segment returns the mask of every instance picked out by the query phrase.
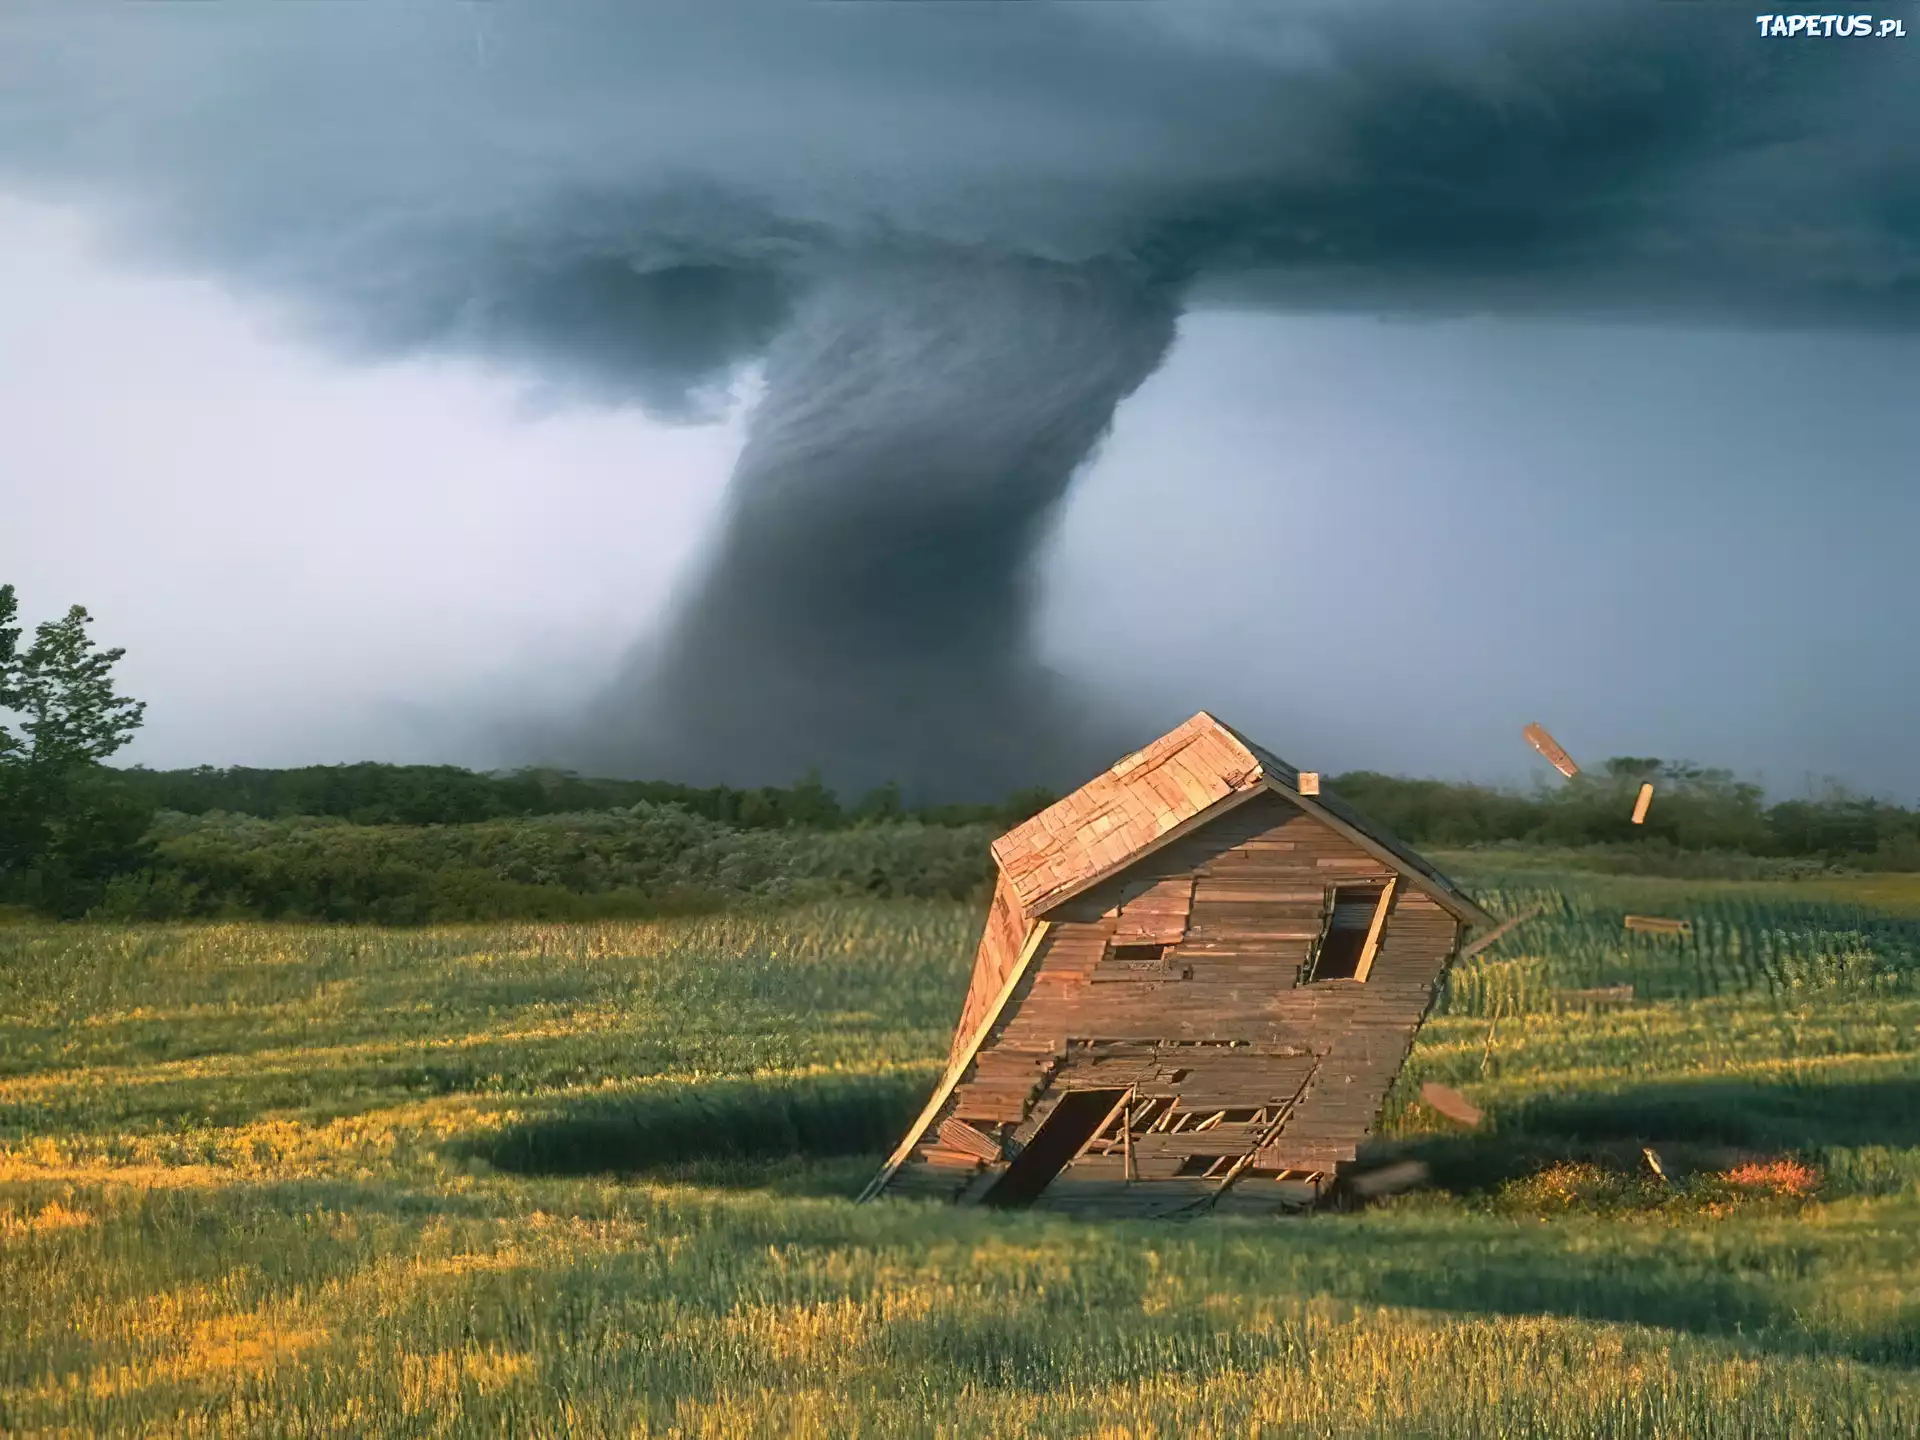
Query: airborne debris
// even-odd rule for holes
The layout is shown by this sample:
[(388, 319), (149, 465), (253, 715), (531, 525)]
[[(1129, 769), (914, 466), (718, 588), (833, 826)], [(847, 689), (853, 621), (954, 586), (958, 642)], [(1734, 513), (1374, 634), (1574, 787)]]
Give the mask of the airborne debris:
[(1553, 991), (1553, 998), (1560, 1008), (1577, 1008), (1600, 1009), (1632, 1004), (1635, 998), (1635, 989), (1631, 983), (1618, 985), (1584, 989), (1562, 989)]
[(1483, 1118), (1484, 1112), (1469, 1101), (1463, 1095), (1449, 1087), (1428, 1081), (1421, 1089), (1421, 1098), (1428, 1106), (1447, 1118), (1469, 1128), (1477, 1127)]
[(1460, 959), (1467, 959), (1484, 951), (1513, 930), (1541, 913), (1544, 907), (1535, 905), (1504, 921), (1495, 928), (1466, 945), (1460, 952)]
[(1425, 1163), (1416, 1160), (1400, 1161), (1356, 1176), (1350, 1182), (1353, 1191), (1366, 1199), (1401, 1193), (1423, 1184), (1430, 1178), (1430, 1171)]
[(1654, 788), (1650, 781), (1642, 784), (1632, 815), (1632, 823), (1638, 825), (1644, 823), (1653, 797)]
[(1574, 778), (1579, 772), (1579, 768), (1569, 755), (1549, 733), (1536, 722), (1524, 727), (1523, 735), (1531, 745), (1561, 773), (1568, 778)]

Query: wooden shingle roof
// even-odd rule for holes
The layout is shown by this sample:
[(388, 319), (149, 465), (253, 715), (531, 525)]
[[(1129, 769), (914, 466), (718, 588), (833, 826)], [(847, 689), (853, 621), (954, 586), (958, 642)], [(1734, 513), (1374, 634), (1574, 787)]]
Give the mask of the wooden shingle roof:
[(1161, 845), (1188, 833), (1264, 790), (1279, 793), (1400, 873), (1457, 917), (1473, 925), (1492, 925), (1494, 919), (1417, 853), (1329, 794), (1299, 795), (1297, 770), (1203, 711), (1000, 838), (992, 847), (995, 859), (1026, 916), (1035, 918), (1114, 874)]

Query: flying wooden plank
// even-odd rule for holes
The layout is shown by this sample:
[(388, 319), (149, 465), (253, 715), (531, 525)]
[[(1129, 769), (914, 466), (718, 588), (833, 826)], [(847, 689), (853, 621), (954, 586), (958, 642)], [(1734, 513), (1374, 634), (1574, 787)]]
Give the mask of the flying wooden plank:
[(1524, 727), (1523, 737), (1564, 776), (1572, 778), (1579, 773), (1579, 768), (1568, 754), (1548, 732), (1536, 722)]
[(1297, 777), (1297, 793), (1308, 796), (1314, 796), (1320, 794), (1320, 777), (1318, 772), (1300, 771)]
[(1628, 915), (1624, 917), (1625, 928), (1636, 932), (1672, 935), (1691, 935), (1691, 921), (1663, 917)]
[(1429, 1082), (1422, 1086), (1421, 1098), (1428, 1106), (1447, 1118), (1469, 1128), (1478, 1126), (1483, 1117), (1483, 1111), (1475, 1106), (1457, 1091), (1440, 1084)]
[(1351, 1182), (1351, 1189), (1365, 1199), (1400, 1193), (1425, 1183), (1429, 1177), (1429, 1169), (1423, 1162), (1410, 1160), (1396, 1163), (1355, 1176)]
[(1470, 943), (1460, 951), (1460, 959), (1469, 958), (1485, 950), (1522, 924), (1540, 914), (1544, 907), (1537, 905), (1508, 919), (1489, 932)]
[(1638, 825), (1644, 823), (1653, 797), (1654, 789), (1652, 783), (1648, 782), (1642, 784), (1632, 815), (1632, 823)]

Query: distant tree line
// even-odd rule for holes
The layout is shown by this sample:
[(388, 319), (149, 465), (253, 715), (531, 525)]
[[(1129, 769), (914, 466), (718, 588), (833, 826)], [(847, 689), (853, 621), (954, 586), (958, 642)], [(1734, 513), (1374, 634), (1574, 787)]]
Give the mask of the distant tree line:
[[(978, 896), (992, 877), (987, 843), (1055, 798), (1036, 789), (995, 804), (908, 807), (892, 784), (846, 806), (813, 774), (788, 787), (696, 788), (665, 782), (590, 779), (551, 769), (488, 775), (455, 767), (366, 764), (273, 769), (120, 770), (104, 763), (136, 733), (145, 707), (115, 691), (111, 671), (123, 652), (96, 647), (82, 607), (40, 626), (24, 645), (13, 587), (0, 585), (0, 902), (58, 916), (240, 916), (391, 921), (606, 914), (833, 895)], [(1805, 860), (1863, 868), (1920, 870), (1920, 812), (1830, 788), (1823, 795), (1766, 805), (1762, 789), (1718, 769), (1626, 756), (1568, 781), (1524, 791), (1352, 771), (1328, 784), (1375, 821), (1417, 845), (1454, 848), (1509, 842), (1607, 851), (1612, 861), (1685, 852)], [(1644, 825), (1631, 824), (1634, 795), (1649, 780), (1656, 794)]]
[(483, 773), (451, 766), (360, 763), (283, 769), (210, 768), (158, 771), (137, 768), (121, 772), (125, 788), (153, 810), (199, 815), (221, 812), (267, 818), (334, 817), (365, 825), (442, 825), (600, 811), (637, 805), (673, 805), (703, 819), (741, 830), (800, 828), (829, 830), (903, 819), (939, 826), (997, 825), (1008, 829), (1059, 798), (1046, 790), (1024, 790), (998, 803), (907, 807), (897, 784), (882, 785), (852, 804), (844, 804), (813, 772), (789, 787), (694, 787), (662, 781), (595, 779), (556, 769), (532, 768), (506, 773)]
[[(1853, 794), (1832, 785), (1820, 796), (1766, 804), (1763, 790), (1724, 771), (1651, 758), (1619, 757), (1567, 781), (1523, 791), (1359, 772), (1333, 777), (1328, 784), (1367, 816), (1409, 841), (1439, 848), (1509, 842), (1572, 847), (1640, 845), (1687, 851), (1731, 852), (1763, 857), (1806, 858), (1861, 867), (1920, 870), (1920, 812)], [(1643, 782), (1655, 785), (1654, 799), (1643, 824), (1632, 824), (1633, 803)]]
[[(1328, 785), (1379, 824), (1412, 843), (1453, 848), (1508, 842), (1574, 847), (1653, 841), (1679, 850), (1735, 852), (1764, 857), (1802, 857), (1920, 869), (1920, 812), (1829, 788), (1822, 796), (1767, 804), (1761, 788), (1720, 770), (1650, 758), (1621, 757), (1568, 781), (1519, 790), (1355, 771), (1329, 778)], [(1046, 790), (1025, 791), (993, 804), (906, 807), (892, 784), (846, 806), (814, 774), (789, 787), (698, 788), (657, 781), (590, 779), (552, 769), (489, 775), (449, 766), (405, 766), (367, 763), (277, 770), (240, 768), (118, 772), (127, 791), (151, 810), (202, 816), (220, 812), (264, 818), (332, 817), (363, 825), (448, 825), (668, 805), (734, 830), (839, 829), (909, 819), (928, 826), (1010, 828), (1057, 798)], [(1637, 789), (1648, 780), (1655, 785), (1655, 802), (1642, 826), (1630, 822)]]

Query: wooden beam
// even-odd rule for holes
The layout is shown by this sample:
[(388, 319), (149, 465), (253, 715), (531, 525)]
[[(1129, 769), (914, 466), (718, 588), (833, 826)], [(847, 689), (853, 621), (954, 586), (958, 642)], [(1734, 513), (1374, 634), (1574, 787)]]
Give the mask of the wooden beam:
[(1487, 934), (1470, 943), (1459, 952), (1459, 959), (1469, 958), (1485, 950), (1522, 924), (1542, 913), (1542, 906), (1536, 905), (1502, 922)]
[(1638, 825), (1643, 824), (1647, 816), (1654, 793), (1654, 788), (1650, 781), (1641, 786), (1631, 818), (1632, 823)]
[(1377, 903), (1363, 948), (1355, 967), (1354, 978), (1357, 982), (1363, 982), (1367, 979), (1378, 950), (1387, 915), (1401, 876), (1397, 874), (1388, 880)]
[(1626, 930), (1648, 933), (1676, 935), (1690, 935), (1692, 931), (1690, 920), (1636, 915), (1628, 915), (1623, 918)]
[(1537, 723), (1531, 723), (1523, 729), (1523, 737), (1557, 770), (1569, 779), (1579, 774), (1579, 768), (1568, 754), (1548, 732)]
[(857, 1198), (863, 1202), (879, 1194), (904, 1162), (949, 1100), (964, 1074), (973, 1062), (1029, 968), (1050, 928), (1050, 921), (1036, 921), (1018, 959), (1009, 972), (994, 1002), (983, 1016), (970, 1040), (954, 1058), (926, 1106), (881, 1170)]

